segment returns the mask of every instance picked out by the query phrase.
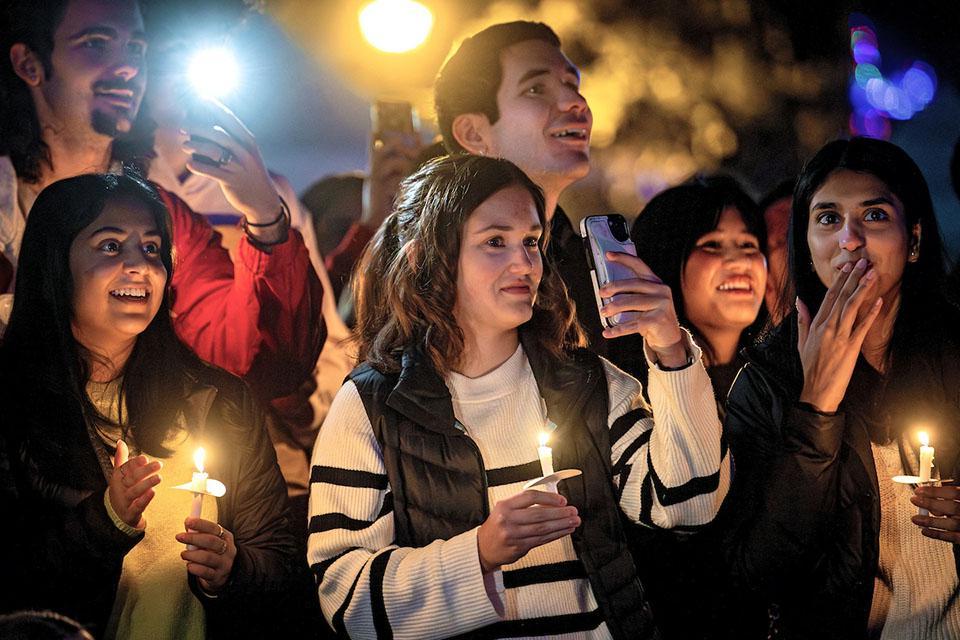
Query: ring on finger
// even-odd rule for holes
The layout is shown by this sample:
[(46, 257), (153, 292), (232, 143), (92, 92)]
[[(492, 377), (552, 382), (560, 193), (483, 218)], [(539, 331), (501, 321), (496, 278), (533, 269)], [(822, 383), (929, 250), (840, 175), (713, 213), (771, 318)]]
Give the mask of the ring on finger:
[(228, 546), (226, 541), (225, 540), (221, 540), (221, 548), (217, 551), (218, 555), (223, 555), (226, 551)]
[(224, 529), (221, 524), (218, 523), (218, 527), (219, 529), (217, 535), (217, 537), (221, 539), (222, 541), (224, 538)]

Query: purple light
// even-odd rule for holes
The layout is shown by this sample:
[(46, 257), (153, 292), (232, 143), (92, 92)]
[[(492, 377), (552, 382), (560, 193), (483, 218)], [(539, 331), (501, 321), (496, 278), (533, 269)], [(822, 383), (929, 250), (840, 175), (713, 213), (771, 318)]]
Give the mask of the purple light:
[(849, 97), (851, 103), (856, 111), (863, 111), (870, 108), (872, 105), (863, 87), (856, 82), (852, 82), (850, 86)]
[(879, 51), (875, 43), (870, 42), (865, 37), (854, 44), (852, 48), (853, 56), (854, 60), (860, 65), (867, 64), (874, 65), (879, 64), (881, 59)]
[(868, 80), (864, 89), (866, 98), (869, 105), (877, 109), (882, 110), (886, 109), (884, 101), (887, 87), (887, 82), (881, 78), (872, 78)]
[(892, 118), (899, 120), (908, 120), (914, 113), (912, 106), (901, 88), (893, 83), (887, 83), (883, 98), (883, 109)]
[(863, 133), (869, 137), (881, 139), (889, 139), (891, 132), (891, 126), (889, 120), (880, 113), (875, 110), (868, 110), (863, 116)]
[(905, 93), (912, 104), (921, 108), (927, 105), (934, 97), (936, 90), (936, 76), (931, 67), (922, 62), (918, 62), (905, 72), (901, 84)]

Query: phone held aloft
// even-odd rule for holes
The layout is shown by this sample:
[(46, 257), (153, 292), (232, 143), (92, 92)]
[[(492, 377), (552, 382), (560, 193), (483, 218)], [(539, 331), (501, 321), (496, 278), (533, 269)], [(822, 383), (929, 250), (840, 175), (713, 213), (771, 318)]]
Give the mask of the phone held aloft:
[(400, 134), (411, 135), (417, 132), (417, 115), (410, 102), (398, 101), (377, 100), (371, 108), (371, 124), (374, 139), (382, 139), (385, 134)]
[[(598, 311), (606, 304), (618, 297), (601, 298), (599, 288), (611, 282), (635, 278), (634, 272), (626, 266), (607, 260), (606, 252), (618, 252), (637, 256), (636, 247), (630, 239), (627, 223), (623, 216), (618, 214), (586, 216), (580, 223), (580, 232), (583, 239), (595, 295)], [(637, 317), (637, 312), (622, 312), (609, 317), (600, 316), (602, 326), (609, 328), (633, 320)]]

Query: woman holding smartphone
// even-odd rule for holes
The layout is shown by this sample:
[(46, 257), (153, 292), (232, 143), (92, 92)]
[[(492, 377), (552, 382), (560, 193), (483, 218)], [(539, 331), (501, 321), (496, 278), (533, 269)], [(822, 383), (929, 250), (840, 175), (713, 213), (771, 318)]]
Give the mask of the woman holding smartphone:
[[(960, 540), (960, 487), (913, 487), (893, 482), (892, 476), (918, 474), (918, 430), (927, 429), (936, 447), (936, 462), (943, 477), (956, 478), (960, 436), (960, 312), (943, 296), (944, 266), (942, 246), (926, 182), (916, 164), (897, 146), (883, 141), (856, 138), (828, 143), (806, 164), (795, 189), (791, 241), (791, 273), (798, 295), (793, 313), (759, 346), (749, 351), (748, 362), (729, 393), (726, 426), (738, 465), (726, 545), (734, 584), (750, 591), (766, 607), (771, 631), (784, 637), (851, 638), (943, 638), (960, 636), (960, 588), (957, 576), (957, 544)], [(929, 509), (930, 516), (917, 515), (917, 506)]]
[[(652, 199), (634, 222), (630, 232), (638, 255), (673, 291), (680, 323), (689, 329), (704, 354), (704, 360), (721, 411), (731, 384), (743, 362), (739, 351), (749, 344), (766, 322), (767, 314), (762, 312), (767, 273), (762, 240), (764, 236), (762, 219), (756, 205), (733, 179), (713, 178), (668, 189)], [(639, 337), (631, 336), (611, 342), (611, 359), (643, 382), (646, 378), (646, 366), (639, 354)]]
[[(0, 542), (4, 571), (4, 609), (52, 609), (83, 621), (99, 637), (199, 638), (232, 637), (276, 629), (276, 622), (258, 614), (282, 604), (280, 593), (295, 567), (294, 543), (285, 526), (283, 481), (264, 428), (263, 415), (240, 380), (203, 362), (175, 336), (170, 315), (169, 285), (173, 268), (169, 216), (157, 193), (145, 183), (127, 175), (85, 175), (54, 183), (42, 191), (32, 209), (22, 243), (12, 316), (0, 352), (0, 395), (5, 412), (0, 437), (0, 511), (5, 515)], [(193, 512), (192, 493), (171, 488), (192, 480), (197, 447), (208, 451), (205, 471), (226, 485), (226, 496), (204, 499), (200, 513)]]
[[(650, 380), (652, 408), (644, 402), (638, 382), (578, 345), (583, 342), (561, 283), (543, 258), (544, 202), (540, 190), (512, 163), (478, 156), (454, 156), (431, 161), (404, 183), (396, 208), (376, 236), (358, 272), (358, 326), (361, 364), (338, 394), (314, 450), (308, 559), (317, 574), (321, 607), (334, 630), (355, 637), (393, 636), (439, 638), (477, 632), (520, 637), (575, 633), (584, 638), (648, 638), (655, 630), (626, 544), (621, 517), (653, 527), (695, 526), (713, 520), (729, 480), (729, 460), (721, 454), (719, 421), (698, 350), (678, 327), (668, 289), (651, 287), (634, 295), (652, 310), (645, 323), (649, 360), (671, 360), (678, 346), (684, 354), (676, 370), (652, 363)], [(523, 487), (543, 474), (537, 436), (549, 433), (553, 468), (584, 473), (559, 483), (559, 493)]]

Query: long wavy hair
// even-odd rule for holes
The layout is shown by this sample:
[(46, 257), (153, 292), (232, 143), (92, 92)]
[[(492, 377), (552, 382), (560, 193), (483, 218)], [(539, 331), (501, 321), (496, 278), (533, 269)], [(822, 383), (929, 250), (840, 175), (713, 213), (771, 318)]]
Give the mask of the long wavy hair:
[(0, 348), (0, 369), (11, 384), (19, 385), (44, 402), (62, 403), (65, 415), (75, 415), (77, 408), (84, 419), (110, 422), (94, 406), (86, 392), (92, 359), (97, 357), (76, 341), (72, 329), (74, 284), (69, 261), (70, 249), (77, 235), (96, 220), (109, 200), (130, 199), (145, 205), (161, 235), (160, 259), (167, 271), (167, 282), (157, 314), (141, 333), (124, 368), (121, 389), (121, 425), (130, 432), (139, 448), (156, 456), (169, 455), (161, 444), (172, 428), (189, 382), (206, 366), (175, 334), (170, 315), (170, 286), (173, 275), (173, 262), (170, 217), (157, 192), (141, 179), (127, 175), (87, 174), (53, 183), (40, 193), (30, 213), (21, 247), (16, 282), (16, 293), (10, 321)]
[(402, 352), (410, 347), (420, 347), (441, 376), (458, 366), (464, 349), (464, 336), (452, 313), (456, 301), (458, 265), (463, 228), (473, 211), (494, 194), (513, 185), (525, 189), (534, 201), (544, 233), (538, 244), (544, 267), (532, 318), (522, 326), (546, 352), (559, 359), (585, 342), (564, 286), (544, 253), (547, 225), (542, 192), (521, 170), (506, 160), (460, 154), (431, 160), (403, 182), (393, 214), (388, 217), (369, 244), (355, 272), (353, 284), (357, 314), (356, 336), (360, 359), (385, 372), (399, 371)]
[[(765, 229), (762, 214), (756, 204), (734, 179), (725, 177), (714, 177), (701, 179), (663, 191), (650, 201), (635, 221), (631, 229), (631, 238), (637, 247), (638, 255), (673, 291), (678, 320), (682, 326), (689, 329), (712, 361), (713, 357), (710, 346), (700, 331), (688, 318), (682, 292), (682, 276), (684, 268), (699, 239), (716, 228), (723, 210), (728, 207), (736, 207), (749, 233), (757, 237), (761, 252), (765, 252)], [(748, 346), (767, 322), (766, 308), (762, 304), (755, 321), (741, 333), (740, 348)]]

